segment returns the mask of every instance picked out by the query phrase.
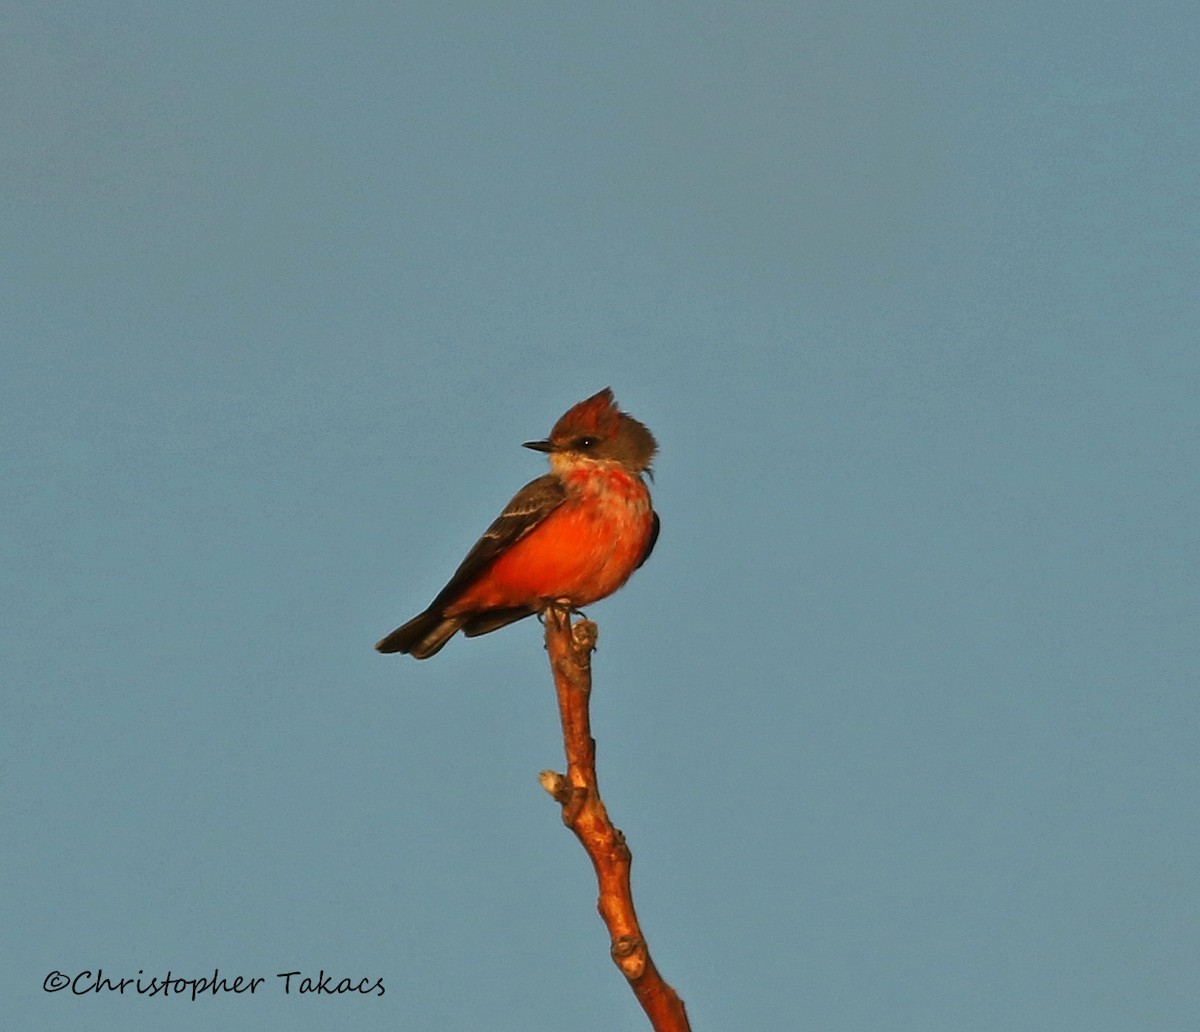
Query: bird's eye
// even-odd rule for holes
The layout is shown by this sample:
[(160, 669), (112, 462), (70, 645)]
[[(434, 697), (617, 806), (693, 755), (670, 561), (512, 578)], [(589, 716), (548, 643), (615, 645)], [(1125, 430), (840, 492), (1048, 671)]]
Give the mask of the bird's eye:
[(594, 447), (599, 443), (599, 439), (595, 437), (587, 436), (578, 439), (577, 446), (580, 450), (589, 450)]

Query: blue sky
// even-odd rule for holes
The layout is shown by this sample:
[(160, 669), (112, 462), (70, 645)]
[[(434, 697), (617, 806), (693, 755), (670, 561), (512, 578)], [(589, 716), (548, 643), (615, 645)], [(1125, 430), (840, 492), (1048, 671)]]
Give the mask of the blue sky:
[[(536, 779), (562, 762), (552, 685), (535, 623), (449, 646), (428, 663), (375, 655), (372, 642), (425, 605), (509, 495), (545, 468), (520, 442), (544, 435), (566, 407), (606, 385), (661, 441), (653, 492), (664, 528), (653, 558), (620, 594), (588, 611), (601, 627), (593, 715), (605, 800), (633, 847), (635, 895), (655, 957), (701, 1029), (1179, 1031), (1200, 1012), (1197, 546), (1200, 14), (1188, 3), (550, 5), (375, 4), (8, 4), (0, 41), (3, 495), (4, 1011), (15, 1028), (212, 1030), (644, 1028), (644, 1019), (609, 959), (589, 865)], [(49, 972), (205, 976), (267, 977), (256, 995), (191, 1000), (44, 993)], [(384, 978), (386, 996), (324, 999), (282, 993), (276, 973)]]

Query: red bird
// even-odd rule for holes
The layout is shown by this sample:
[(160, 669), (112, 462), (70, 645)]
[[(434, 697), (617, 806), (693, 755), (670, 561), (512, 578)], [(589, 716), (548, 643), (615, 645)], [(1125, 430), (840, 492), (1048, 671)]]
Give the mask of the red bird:
[(552, 472), (530, 482), (518, 492), (467, 555), (451, 579), (426, 610), (380, 640), (375, 647), (381, 653), (406, 653), (420, 660), (433, 655), (459, 630), (469, 637), (488, 633), (559, 603), (576, 609), (613, 594), (650, 555), (660, 528), (644, 478), (658, 447), (645, 425), (619, 410), (610, 388), (606, 388), (568, 410), (554, 426), (547, 440), (527, 442), (524, 447), (548, 453)]

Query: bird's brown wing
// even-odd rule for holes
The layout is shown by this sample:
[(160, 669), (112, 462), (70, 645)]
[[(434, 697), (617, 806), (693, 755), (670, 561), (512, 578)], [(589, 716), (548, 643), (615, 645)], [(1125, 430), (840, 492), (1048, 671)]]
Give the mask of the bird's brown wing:
[(565, 500), (566, 492), (560, 480), (551, 473), (529, 482), (511, 500), (471, 549), (450, 580), (430, 605), (430, 610), (437, 610), (451, 601), (475, 579), (495, 559), (539, 524)]
[(650, 556), (659, 535), (660, 527), (660, 521), (657, 513), (653, 512), (651, 532), (643, 554), (638, 564), (637, 568), (644, 564)]

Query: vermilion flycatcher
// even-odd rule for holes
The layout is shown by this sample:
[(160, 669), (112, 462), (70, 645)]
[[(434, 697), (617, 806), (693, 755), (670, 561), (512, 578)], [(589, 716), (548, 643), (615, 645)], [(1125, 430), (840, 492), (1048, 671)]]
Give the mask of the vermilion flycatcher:
[(546, 440), (527, 442), (524, 447), (548, 453), (552, 471), (524, 486), (476, 543), (448, 583), (426, 610), (382, 639), (374, 648), (383, 653), (406, 653), (422, 660), (438, 652), (459, 629), (468, 637), (488, 633), (559, 603), (576, 609), (613, 594), (650, 555), (660, 528), (644, 479), (658, 446), (646, 426), (619, 410), (609, 387), (568, 410), (557, 422)]

